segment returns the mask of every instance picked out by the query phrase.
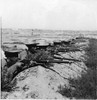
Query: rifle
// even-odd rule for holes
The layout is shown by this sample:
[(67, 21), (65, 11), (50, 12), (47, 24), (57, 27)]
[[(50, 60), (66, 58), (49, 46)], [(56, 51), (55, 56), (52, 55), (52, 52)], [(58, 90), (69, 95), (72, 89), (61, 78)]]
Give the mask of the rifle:
[(81, 49), (77, 48), (60, 48), (59, 47), (58, 52), (70, 52), (81, 51)]
[(74, 62), (71, 61), (67, 61), (61, 60), (36, 60), (37, 63), (66, 63), (70, 64)]
[(53, 57), (56, 59), (67, 60), (79, 62), (82, 62), (80, 60), (67, 58), (60, 56), (54, 55)]

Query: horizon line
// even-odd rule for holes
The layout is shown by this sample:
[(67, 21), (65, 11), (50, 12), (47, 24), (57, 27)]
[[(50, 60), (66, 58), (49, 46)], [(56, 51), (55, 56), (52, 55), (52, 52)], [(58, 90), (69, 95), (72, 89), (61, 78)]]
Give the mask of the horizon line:
[(42, 31), (40, 30), (49, 31), (91, 31), (89, 32), (93, 31), (97, 31), (97, 30), (77, 30), (73, 29), (75, 30), (71, 29), (73, 30), (69, 29), (71, 30), (67, 29), (48, 29), (36, 28), (1, 28), (4, 29), (8, 29), (17, 30), (21, 30), (19, 29), (24, 30), (38, 30)]

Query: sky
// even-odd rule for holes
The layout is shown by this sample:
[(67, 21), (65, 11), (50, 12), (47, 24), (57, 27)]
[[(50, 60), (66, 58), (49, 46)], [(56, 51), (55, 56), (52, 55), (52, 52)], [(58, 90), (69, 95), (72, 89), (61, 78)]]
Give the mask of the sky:
[(24, 28), (33, 29), (46, 29), (63, 30), (97, 30), (97, 0), (0, 0), (0, 18), (2, 18), (2, 27), (5, 28), (13, 28), (18, 29), (16, 28), (21, 28), (26, 29)]

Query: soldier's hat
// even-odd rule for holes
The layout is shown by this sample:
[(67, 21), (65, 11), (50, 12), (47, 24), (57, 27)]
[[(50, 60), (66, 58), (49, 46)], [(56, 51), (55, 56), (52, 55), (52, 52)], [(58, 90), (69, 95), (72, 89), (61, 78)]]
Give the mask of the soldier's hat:
[(29, 48), (27, 49), (31, 49), (33, 47), (37, 47), (37, 43), (26, 43), (25, 45)]
[(2, 47), (6, 57), (17, 57), (19, 52), (20, 52), (24, 49), (21, 48), (18, 48), (17, 45), (13, 45), (9, 46), (7, 45), (3, 45)]
[(18, 54), (23, 50), (5, 50), (4, 53), (5, 51), (5, 56), (8, 57), (18, 57)]
[(58, 45), (61, 44), (61, 41), (54, 41), (54, 45)]
[(63, 43), (67, 45), (71, 43), (70, 39), (69, 41), (64, 41), (60, 42)]
[(50, 44), (45, 40), (39, 39), (41, 40), (35, 41), (39, 44), (36, 45), (39, 47), (46, 47)]

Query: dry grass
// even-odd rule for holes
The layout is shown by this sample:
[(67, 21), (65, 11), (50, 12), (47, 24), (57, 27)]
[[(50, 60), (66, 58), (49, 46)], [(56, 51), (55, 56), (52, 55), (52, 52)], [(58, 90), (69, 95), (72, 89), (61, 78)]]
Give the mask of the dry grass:
[(74, 98), (72, 97), (79, 99), (97, 99), (96, 89), (97, 89), (96, 85), (97, 83), (96, 78), (97, 80), (97, 73), (96, 75), (97, 69), (96, 71), (97, 67), (97, 40), (95, 39), (89, 39), (89, 46), (86, 50), (86, 53), (87, 57), (88, 57), (86, 62), (85, 63), (87, 67), (88, 68), (87, 73), (82, 73), (82, 76), (77, 79), (70, 79), (69, 84), (70, 84), (70, 88), (66, 87), (67, 88), (58, 87), (60, 88), (59, 92), (64, 96), (71, 98)]

